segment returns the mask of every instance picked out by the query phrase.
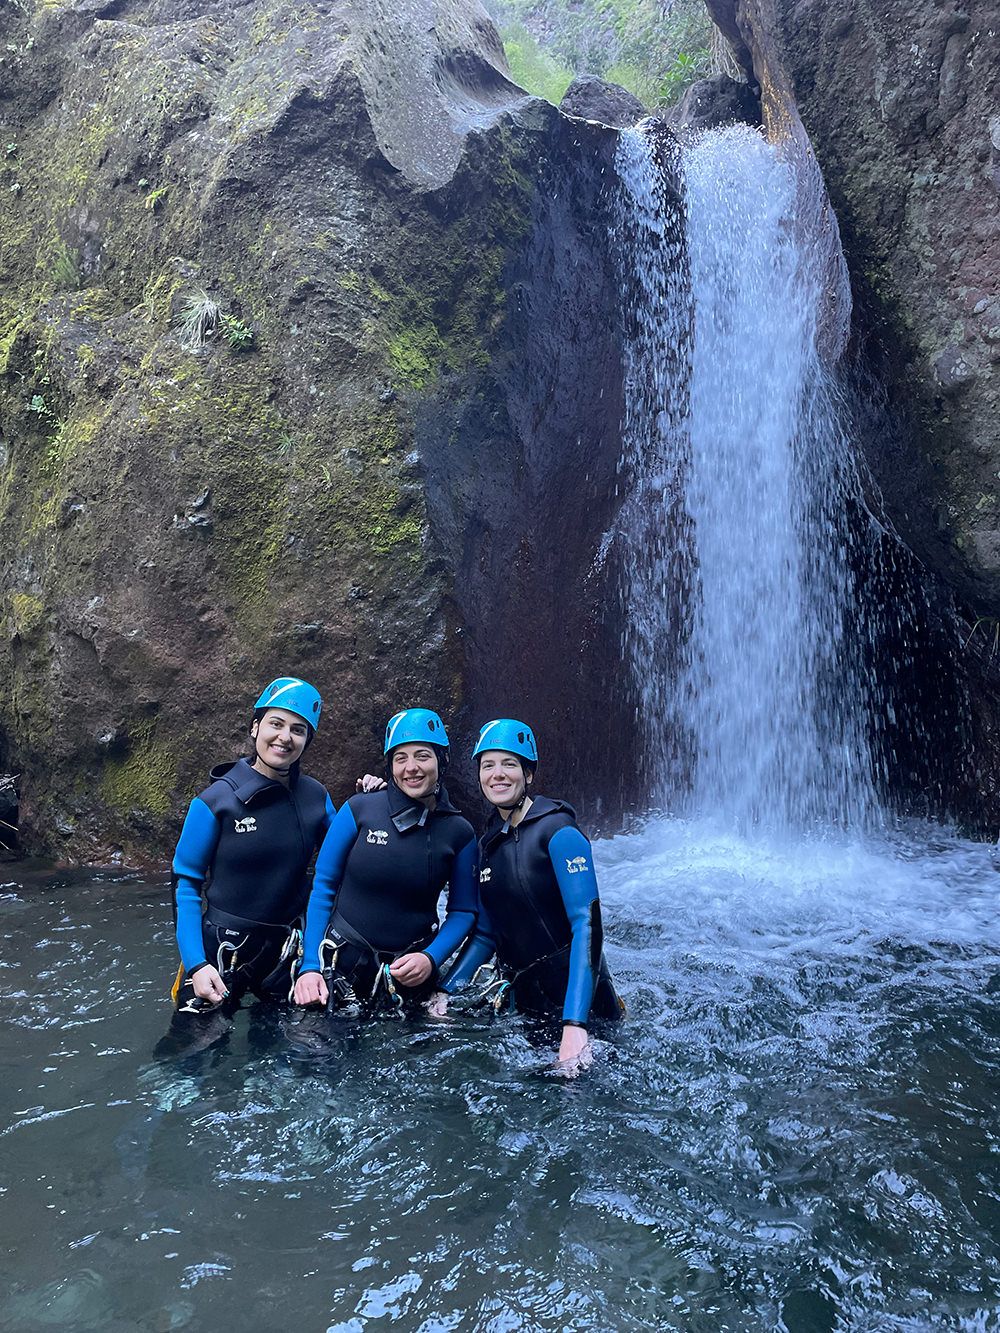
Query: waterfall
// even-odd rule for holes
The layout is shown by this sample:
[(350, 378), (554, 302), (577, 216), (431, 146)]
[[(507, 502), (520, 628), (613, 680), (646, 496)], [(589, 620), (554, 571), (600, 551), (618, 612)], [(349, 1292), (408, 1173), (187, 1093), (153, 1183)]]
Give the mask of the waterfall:
[[(646, 723), (652, 767), (674, 791), (653, 791), (657, 804), (675, 803), (679, 766), (663, 757), (685, 753), (691, 809), (743, 827), (758, 823), (778, 829), (865, 822), (875, 807), (865, 725), (866, 687), (853, 648), (861, 628), (851, 567), (851, 512), (861, 509), (852, 451), (838, 414), (837, 387), (818, 350), (819, 316), (824, 297), (818, 200), (799, 188), (794, 167), (758, 133), (743, 126), (707, 133), (683, 149), (685, 259), (664, 242), (672, 223), (658, 205), (656, 133), (640, 129), (623, 133), (615, 162), (622, 188), (618, 259), (634, 275), (626, 331), (625, 456), (639, 500), (627, 519), (643, 552), (631, 575), (629, 651)], [(680, 357), (687, 391), (663, 391)]]

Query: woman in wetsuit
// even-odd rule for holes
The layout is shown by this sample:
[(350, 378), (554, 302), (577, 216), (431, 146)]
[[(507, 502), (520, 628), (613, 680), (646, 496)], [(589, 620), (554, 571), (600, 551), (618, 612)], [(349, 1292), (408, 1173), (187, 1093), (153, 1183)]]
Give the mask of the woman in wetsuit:
[(268, 684), (257, 700), (250, 731), (255, 755), (213, 768), (211, 784), (191, 802), (175, 852), (173, 870), (176, 934), (183, 967), (175, 990), (179, 1014), (235, 1010), (248, 991), (263, 999), (288, 998), (291, 985), (291, 960), (298, 950), (298, 927), (309, 893), (308, 868), (336, 812), (324, 785), (299, 771), (299, 761), (318, 728), (322, 704), (316, 688), (299, 678), (281, 677)]
[[(308, 1005), (357, 1001), (368, 1013), (386, 1002), (401, 1007), (427, 997), (442, 965), (458, 947), (475, 923), (474, 830), (451, 803), (441, 780), (448, 757), (448, 739), (440, 717), (428, 709), (408, 709), (393, 716), (387, 725), (384, 750), (390, 773), (386, 790), (352, 796), (334, 818), (320, 853), (307, 913), (303, 958), (294, 993), (297, 1004)], [(448, 885), (447, 915), (438, 930), (438, 899)]]
[(472, 756), (478, 763), (481, 790), (494, 811), (478, 846), (478, 918), (476, 931), (443, 985), (447, 994), (463, 988), (495, 952), (500, 972), (491, 989), (498, 1011), (508, 999), (518, 1011), (542, 1015), (561, 1014), (563, 1030), (557, 1060), (571, 1069), (589, 1061), (588, 1018), (619, 1019), (625, 1010), (615, 991), (604, 957), (600, 905), (590, 843), (576, 824), (575, 812), (567, 803), (529, 794), (537, 763), (536, 742), (530, 727), (512, 719), (497, 719), (483, 726)]

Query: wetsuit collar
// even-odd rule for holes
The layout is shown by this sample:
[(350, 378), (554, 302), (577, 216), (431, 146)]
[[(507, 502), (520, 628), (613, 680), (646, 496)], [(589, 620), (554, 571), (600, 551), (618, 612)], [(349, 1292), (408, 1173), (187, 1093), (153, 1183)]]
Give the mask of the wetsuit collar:
[[(528, 824), (554, 813), (565, 812), (575, 821), (576, 815), (574, 808), (564, 801), (551, 799), (540, 795), (532, 795), (531, 804), (515, 829), (522, 829)], [(485, 841), (489, 842), (498, 837), (513, 832), (508, 819), (504, 819), (495, 809), (484, 833)]]
[[(220, 765), (212, 769), (211, 776), (213, 780), (222, 780), (231, 786), (239, 800), (245, 804), (250, 804), (265, 792), (283, 788), (283, 784), (258, 772), (244, 757), (232, 763)], [(294, 790), (299, 776), (297, 770), (289, 774), (289, 790)]]
[[(394, 781), (390, 779), (387, 790), (390, 817), (398, 832), (403, 833), (413, 828), (425, 826), (432, 812), (422, 802), (413, 800), (400, 790)], [(439, 789), (436, 799), (435, 813), (455, 814), (459, 813), (451, 803), (443, 783)]]

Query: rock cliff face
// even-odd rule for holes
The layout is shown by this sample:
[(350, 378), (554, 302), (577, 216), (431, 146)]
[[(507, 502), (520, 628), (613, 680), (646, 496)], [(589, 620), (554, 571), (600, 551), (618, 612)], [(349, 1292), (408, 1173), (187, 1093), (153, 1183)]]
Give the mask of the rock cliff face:
[(867, 406), (857, 432), (889, 518), (908, 549), (882, 537), (881, 572), (872, 572), (871, 597), (885, 628), (878, 670), (885, 684), (910, 701), (876, 723), (892, 732), (882, 740), (891, 791), (957, 812), (970, 826), (994, 831), (1000, 819), (1000, 743), (996, 723), (1000, 676), (996, 632), (1000, 619), (1000, 343), (995, 325), (1000, 284), (1000, 33), (994, 5), (856, 0), (834, 5), (788, 0), (705, 0), (752, 85), (759, 88), (765, 126), (773, 136), (808, 135), (835, 211), (853, 290), (855, 337), (848, 356)]
[(900, 456), (872, 441), (869, 457), (900, 530), (919, 556), (944, 575), (965, 602), (992, 619), (1000, 615), (1000, 133), (1000, 26), (992, 0), (964, 4), (906, 0), (891, 4), (852, 0), (832, 5), (806, 0), (709, 0), (709, 7), (762, 88), (765, 113), (780, 117), (783, 105), (795, 107), (813, 143), (840, 225), (863, 322), (880, 335), (876, 353), (897, 414), (907, 422), (916, 446)]
[[(589, 803), (619, 767), (604, 740), (629, 728), (629, 702), (615, 685), (617, 626), (607, 624), (615, 570), (597, 558), (614, 491), (621, 376), (604, 236), (602, 161), (611, 133), (570, 121), (510, 84), (494, 28), (474, 4), (165, 0), (26, 0), (0, 8), (0, 496), (6, 555), (0, 573), (0, 769), (18, 773), (23, 842), (69, 859), (158, 856), (173, 841), (177, 816), (209, 764), (237, 752), (255, 690), (274, 673), (299, 672), (322, 687), (327, 707), (310, 766), (341, 800), (362, 768), (378, 763), (383, 720), (401, 705), (435, 706), (453, 720), (458, 757), (482, 717), (523, 708), (548, 742), (544, 777)], [(570, 719), (600, 699), (601, 723), (580, 733)]]

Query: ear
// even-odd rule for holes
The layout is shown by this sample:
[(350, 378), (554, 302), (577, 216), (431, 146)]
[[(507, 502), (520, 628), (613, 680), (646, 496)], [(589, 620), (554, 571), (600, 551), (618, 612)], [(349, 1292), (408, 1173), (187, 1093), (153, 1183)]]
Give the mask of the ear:
[(525, 782), (525, 786), (527, 787), (531, 785), (533, 781), (533, 772), (525, 770), (524, 774)]
[(257, 738), (259, 730), (259, 720), (255, 719), (252, 724), (249, 733), (253, 739)]

